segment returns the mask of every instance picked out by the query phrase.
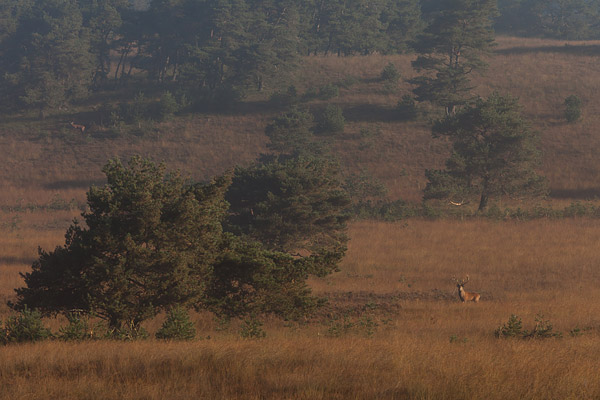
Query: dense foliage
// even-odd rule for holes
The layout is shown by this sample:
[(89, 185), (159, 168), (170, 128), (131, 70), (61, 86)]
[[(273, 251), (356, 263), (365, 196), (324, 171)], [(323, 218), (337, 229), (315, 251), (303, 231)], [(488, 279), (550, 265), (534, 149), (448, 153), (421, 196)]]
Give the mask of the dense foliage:
[(540, 156), (537, 146), (537, 137), (523, 117), (517, 99), (493, 93), (488, 99), (479, 99), (475, 103), (436, 123), (433, 128), (433, 137), (448, 137), (452, 144), (452, 153), (446, 164), (446, 170), (427, 170), (428, 183), (425, 190), (425, 199), (450, 199), (457, 203), (462, 203), (474, 196), (479, 196), (479, 211), (485, 210), (491, 196), (535, 194), (539, 195), (545, 193), (545, 180), (536, 173), (535, 168), (539, 164)]
[[(46, 314), (78, 312), (92, 313), (107, 321), (113, 332), (141, 332), (140, 323), (161, 311), (181, 307), (208, 308), (218, 314), (229, 316), (270, 313), (290, 318), (298, 318), (312, 311), (319, 301), (311, 296), (305, 280), (311, 275), (326, 275), (335, 269), (345, 250), (345, 198), (325, 164), (314, 161), (259, 166), (236, 175), (230, 189), (230, 178), (222, 177), (209, 184), (190, 184), (177, 173), (166, 174), (164, 165), (157, 165), (139, 157), (133, 157), (126, 166), (118, 160), (111, 160), (104, 168), (108, 183), (102, 187), (92, 187), (88, 193), (88, 211), (83, 213), (85, 228), (76, 222), (67, 231), (65, 244), (50, 252), (41, 250), (30, 272), (23, 274), (26, 286), (17, 290), (16, 309), (36, 308)], [(224, 232), (222, 226), (228, 213), (238, 216), (237, 236)], [(271, 185), (261, 185), (262, 191), (243, 185), (257, 179), (269, 181)], [(310, 250), (305, 256), (292, 256), (288, 251), (302, 248)], [(248, 207), (243, 198), (251, 199), (251, 216), (244, 214)], [(234, 202), (229, 212), (225, 191)]]
[(433, 20), (418, 38), (416, 49), (419, 54), (418, 58), (413, 62), (413, 68), (425, 74), (410, 80), (415, 85), (414, 92), (419, 101), (429, 101), (445, 108), (447, 114), (455, 113), (456, 106), (464, 105), (471, 97), (470, 90), (472, 89), (469, 77), (472, 72), (484, 70), (487, 65), (481, 57), (490, 51), (494, 44), (494, 34), (492, 29), (493, 19), (496, 14), (496, 0), (445, 0), (440, 2), (439, 9), (433, 13)]

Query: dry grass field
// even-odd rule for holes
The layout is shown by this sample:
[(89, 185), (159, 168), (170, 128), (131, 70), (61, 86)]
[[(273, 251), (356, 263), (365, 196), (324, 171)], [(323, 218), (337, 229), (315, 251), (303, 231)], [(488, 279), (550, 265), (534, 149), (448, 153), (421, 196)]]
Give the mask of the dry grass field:
[[(0, 347), (0, 399), (557, 399), (600, 399), (600, 380), (597, 375), (600, 346), (600, 226), (598, 219), (514, 221), (409, 219), (398, 223), (352, 222), (348, 253), (337, 274), (309, 281), (315, 292), (330, 301), (313, 319), (295, 325), (272, 319), (265, 323), (266, 339), (241, 339), (239, 321), (224, 328), (208, 314), (194, 314), (199, 338), (191, 343), (165, 343), (160, 341), (65, 343), (58, 341)], [(196, 179), (206, 179), (240, 163), (249, 163), (267, 149), (264, 128), (276, 112), (263, 106), (264, 98), (252, 98), (239, 110), (229, 115), (188, 115), (154, 126), (147, 135), (104, 136), (101, 129), (92, 125), (84, 137), (68, 126), (69, 116), (57, 116), (41, 122), (22, 114), (0, 121), (0, 268), (0, 320), (11, 313), (5, 303), (22, 283), (18, 273), (28, 270), (40, 246), (48, 250), (61, 243), (70, 220), (79, 215), (89, 184), (102, 182), (101, 168), (109, 157), (141, 154), (183, 171)], [(528, 118), (542, 138), (543, 162), (540, 173), (548, 177), (553, 192), (546, 204), (555, 207), (600, 195), (600, 134), (599, 66), (600, 42), (571, 42), (529, 39), (501, 38), (486, 75), (476, 79), (482, 96), (494, 90), (518, 96)], [(352, 77), (358, 81), (330, 101), (343, 107), (348, 121), (345, 132), (334, 140), (334, 148), (348, 173), (365, 169), (388, 185), (390, 198), (420, 201), (425, 183), (424, 169), (442, 166), (448, 145), (431, 138), (427, 120), (404, 122), (394, 119), (393, 108), (410, 87), (401, 81), (395, 91), (386, 90), (377, 79), (385, 65), (393, 61), (405, 79), (413, 76), (410, 55), (373, 57), (308, 57), (293, 80), (299, 91)], [(525, 330), (532, 330), (538, 315), (551, 322), (562, 338), (536, 339), (497, 339), (493, 332), (513, 314), (521, 316)], [(583, 120), (567, 125), (562, 115), (564, 98), (574, 93), (584, 100)], [(471, 275), (466, 289), (481, 292), (480, 304), (460, 304), (451, 276)], [(161, 326), (163, 315), (145, 325), (151, 335)], [(49, 318), (44, 322), (56, 332), (63, 321)], [(309, 105), (316, 109), (325, 103), (315, 100)]]
[[(222, 331), (209, 315), (195, 315), (199, 339), (189, 343), (165, 343), (154, 340), (127, 343), (103, 341), (77, 344), (57, 341), (0, 347), (0, 399), (62, 398), (67, 399), (520, 399), (591, 399), (600, 397), (597, 362), (600, 356), (600, 251), (600, 227), (596, 220), (578, 219), (513, 222), (422, 220), (413, 219), (403, 223), (356, 222), (351, 225), (349, 252), (338, 273), (310, 282), (316, 293), (330, 298), (330, 303), (314, 319), (303, 324), (288, 326), (275, 320), (265, 323), (265, 339), (241, 339), (237, 324)], [(2, 251), (11, 262), (0, 261), (2, 271), (0, 293), (5, 300), (18, 282), (16, 272), (28, 268), (22, 260), (32, 257), (37, 242), (48, 246), (61, 241), (59, 229), (47, 228), (37, 235), (24, 220), (23, 227), (12, 232), (3, 231)], [(493, 331), (508, 320), (512, 313), (522, 318), (524, 329), (532, 330), (536, 315), (542, 314), (563, 337), (546, 339), (497, 339)], [(466, 289), (481, 292), (482, 300), (477, 304), (461, 304), (450, 276), (467, 274), (472, 278)], [(151, 334), (161, 325), (163, 316), (146, 324)], [(60, 322), (51, 319), (45, 322), (56, 330)]]
[[(180, 168), (195, 179), (207, 179), (237, 164), (249, 163), (266, 150), (265, 127), (277, 112), (264, 104), (266, 94), (250, 97), (243, 106), (229, 114), (188, 115), (147, 128), (144, 136), (108, 134), (93, 123), (88, 104), (40, 122), (32, 115), (11, 116), (0, 122), (0, 177), (3, 187), (0, 205), (12, 206), (18, 202), (44, 204), (59, 196), (65, 200), (83, 201), (85, 189), (91, 184), (102, 180), (101, 168), (111, 156), (126, 158), (133, 154), (141, 154), (157, 161), (166, 161), (171, 168)], [(600, 102), (596, 95), (600, 87), (599, 66), (600, 42), (575, 42), (499, 37), (496, 52), (489, 59), (490, 68), (484, 76), (474, 77), (480, 94), (485, 96), (493, 90), (518, 96), (527, 116), (542, 138), (543, 162), (540, 172), (549, 179), (554, 199), (587, 199), (600, 194), (597, 178), (600, 171), (600, 159), (595, 156), (600, 148), (600, 136), (595, 132), (600, 123)], [(342, 106), (347, 120), (345, 132), (334, 140), (333, 146), (347, 172), (366, 170), (388, 185), (390, 198), (420, 201), (425, 183), (424, 169), (442, 167), (449, 144), (431, 138), (428, 117), (416, 122), (402, 122), (395, 117), (394, 109), (401, 96), (410, 92), (409, 84), (401, 80), (393, 91), (377, 79), (389, 62), (394, 63), (405, 80), (415, 75), (410, 63), (414, 55), (381, 56), (383, 55), (348, 57), (307, 57), (291, 81), (301, 94), (308, 88), (353, 79), (355, 83), (340, 90), (340, 96), (327, 102)], [(582, 121), (568, 125), (563, 116), (564, 99), (574, 93), (584, 101)], [(88, 124), (87, 135), (82, 135), (68, 125), (72, 118)], [(312, 108), (323, 106), (325, 102), (317, 100), (308, 104)], [(370, 131), (370, 135), (360, 135), (361, 129)]]

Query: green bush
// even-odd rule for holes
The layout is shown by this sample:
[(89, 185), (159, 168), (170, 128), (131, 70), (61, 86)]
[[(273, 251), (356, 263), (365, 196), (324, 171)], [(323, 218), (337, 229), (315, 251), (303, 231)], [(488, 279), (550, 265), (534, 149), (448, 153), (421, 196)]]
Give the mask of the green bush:
[(69, 313), (66, 317), (68, 321), (68, 325), (64, 327), (59, 328), (58, 338), (65, 341), (81, 341), (95, 338), (94, 337), (94, 329), (89, 326), (89, 321), (86, 317), (82, 317), (80, 313)]
[(190, 319), (188, 312), (185, 308), (179, 306), (173, 308), (168, 312), (167, 317), (161, 328), (157, 331), (155, 335), (157, 339), (174, 340), (191, 340), (195, 338), (196, 334), (196, 330), (193, 323)]
[(305, 92), (302, 96), (302, 101), (309, 101), (315, 99), (319, 96), (319, 93), (317, 88), (313, 86), (309, 87), (308, 87)]
[(522, 320), (516, 315), (512, 314), (509, 318), (508, 322), (500, 327), (495, 331), (495, 336), (499, 338), (506, 338), (521, 337), (527, 332), (522, 330)]
[(535, 325), (531, 332), (522, 329), (522, 320), (517, 316), (513, 314), (510, 317), (507, 323), (496, 329), (495, 334), (496, 338), (510, 338), (533, 339), (558, 338), (562, 337), (562, 333), (553, 331), (553, 327), (549, 320), (544, 320), (544, 316), (540, 314), (535, 317)]
[(0, 342), (3, 344), (31, 342), (41, 341), (52, 337), (50, 330), (44, 327), (41, 318), (41, 314), (35, 310), (29, 310), (26, 306), (19, 314), (9, 316), (4, 325), (0, 330)]
[(140, 326), (133, 323), (130, 323), (118, 328), (109, 329), (104, 336), (105, 339), (117, 340), (128, 341), (143, 340), (148, 339), (149, 335), (146, 329)]
[(131, 103), (121, 103), (119, 109), (118, 113), (119, 117), (123, 119), (126, 123), (131, 124), (139, 124), (143, 121), (147, 119), (150, 113), (149, 110), (149, 106), (146, 100), (143, 92), (139, 92), (134, 98)]
[(553, 325), (548, 320), (544, 320), (544, 316), (540, 314), (535, 317), (535, 325), (532, 331), (524, 336), (526, 338), (536, 339), (555, 338), (562, 338), (562, 333), (553, 331)]
[(334, 134), (343, 131), (345, 126), (345, 120), (342, 109), (340, 107), (333, 105), (328, 105), (324, 110), (318, 122), (317, 130), (323, 134)]
[(409, 94), (405, 94), (398, 103), (396, 108), (398, 117), (402, 120), (408, 121), (409, 120), (413, 120), (417, 118), (418, 114), (415, 100)]
[(326, 336), (331, 337), (340, 337), (350, 332), (354, 328), (356, 324), (351, 320), (349, 316), (345, 315), (341, 318), (336, 316), (332, 320), (327, 330)]
[(165, 91), (162, 95), (156, 107), (156, 118), (160, 121), (164, 121), (170, 119), (175, 113), (179, 111), (179, 105), (177, 101), (173, 95), (169, 91)]
[(350, 75), (341, 80), (336, 82), (335, 85), (336, 86), (340, 88), (348, 89), (354, 85), (360, 82), (359, 79), (354, 76)]
[(266, 337), (266, 332), (262, 329), (263, 323), (253, 316), (244, 321), (241, 328), (240, 335), (244, 338), (262, 338)]
[(320, 87), (319, 91), (319, 95), (318, 97), (323, 100), (329, 100), (335, 97), (339, 97), (339, 87), (335, 85), (331, 84), (328, 84), (321, 87)]
[(565, 116), (566, 120), (570, 123), (575, 122), (580, 119), (582, 111), (582, 101), (577, 95), (571, 95), (566, 98), (564, 103), (566, 108), (565, 111)]
[(400, 77), (400, 73), (394, 64), (390, 62), (384, 68), (381, 73), (380, 77), (382, 81), (388, 81), (386, 82), (396, 83), (399, 81)]
[(288, 107), (297, 104), (300, 100), (295, 85), (290, 85), (285, 92), (278, 91), (272, 94), (269, 100), (272, 105), (276, 107)]

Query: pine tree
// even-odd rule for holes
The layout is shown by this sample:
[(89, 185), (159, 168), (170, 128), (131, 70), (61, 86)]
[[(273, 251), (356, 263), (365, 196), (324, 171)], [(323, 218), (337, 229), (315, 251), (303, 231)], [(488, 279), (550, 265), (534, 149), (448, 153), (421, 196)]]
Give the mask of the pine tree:
[(89, 211), (82, 214), (86, 224), (85, 228), (74, 222), (67, 232), (65, 244), (50, 252), (40, 250), (40, 258), (32, 265), (32, 271), (23, 275), (27, 287), (17, 289), (17, 309), (26, 305), (50, 314), (78, 309), (94, 313), (106, 320), (113, 329), (120, 329), (124, 326), (138, 327), (141, 322), (174, 305), (197, 304), (203, 297), (221, 239), (221, 221), (226, 209), (223, 199), (225, 179), (210, 185), (188, 186), (178, 172), (165, 176), (165, 167), (134, 156), (125, 167), (119, 160), (111, 160), (104, 168), (108, 183), (103, 187), (92, 187), (88, 193)]
[(450, 199), (456, 202), (462, 202), (474, 196), (479, 196), (479, 212), (485, 209), (491, 196), (506, 196), (543, 195), (546, 189), (545, 179), (537, 175), (535, 169), (540, 160), (540, 154), (537, 148), (537, 137), (522, 116), (520, 106), (515, 98), (494, 93), (486, 100), (480, 99), (474, 104), (436, 123), (433, 129), (434, 137), (448, 137), (452, 143), (452, 153), (446, 164), (446, 170), (427, 170), (428, 183), (425, 190), (425, 199)]
[(487, 65), (483, 60), (482, 56), (489, 53), (494, 44), (494, 36), (492, 28), (493, 18), (496, 14), (496, 0), (443, 0), (433, 19), (422, 35), (418, 37), (416, 49), (419, 54), (418, 58), (413, 62), (413, 67), (418, 71), (423, 71), (428, 74), (414, 78), (411, 82), (415, 85), (414, 92), (418, 101), (429, 101), (445, 108), (447, 115), (455, 112), (456, 107), (465, 104), (471, 97), (470, 92), (472, 88), (469, 77), (472, 72), (484, 70)]
[(347, 240), (345, 235), (346, 223), (349, 217), (345, 211), (350, 202), (340, 180), (338, 164), (328, 160), (308, 155), (301, 155), (296, 157), (278, 157), (248, 168), (237, 168), (234, 174), (232, 183), (226, 195), (232, 213), (228, 221), (230, 231), (247, 235), (265, 245), (267, 249), (292, 253), (304, 250), (315, 253), (327, 250), (337, 250), (343, 248)]
[(19, 102), (30, 107), (38, 108), (43, 114), (46, 109), (55, 109), (86, 94), (92, 78), (92, 66), (89, 41), (77, 0), (41, 0), (33, 3), (33, 6), (22, 14), (15, 31), (5, 39), (5, 47), (0, 65), (5, 80), (4, 85), (12, 102)]

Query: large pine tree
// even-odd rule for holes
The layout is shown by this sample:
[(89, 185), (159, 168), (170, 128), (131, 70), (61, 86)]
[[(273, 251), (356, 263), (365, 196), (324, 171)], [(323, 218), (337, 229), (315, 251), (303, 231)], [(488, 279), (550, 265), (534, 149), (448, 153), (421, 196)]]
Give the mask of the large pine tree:
[(469, 77), (471, 73), (485, 69), (487, 65), (483, 60), (483, 56), (491, 51), (494, 44), (494, 34), (492, 28), (493, 20), (497, 12), (495, 0), (443, 0), (433, 14), (433, 18), (423, 34), (418, 37), (416, 49), (420, 56), (412, 63), (415, 69), (426, 73), (410, 81), (415, 85), (414, 92), (419, 101), (428, 101), (445, 108), (447, 114), (454, 113), (457, 106), (464, 104), (471, 98), (470, 92), (472, 88)]
[(545, 179), (537, 175), (536, 170), (540, 160), (540, 153), (537, 147), (537, 136), (523, 117), (517, 99), (493, 93), (487, 100), (482, 99), (435, 124), (433, 130), (434, 137), (448, 137), (452, 143), (452, 153), (446, 164), (446, 170), (427, 170), (426, 174), (429, 180), (424, 193), (425, 199), (449, 199), (461, 203), (472, 197), (479, 196), (478, 210), (482, 211), (487, 207), (489, 199), (495, 196), (509, 196), (538, 195), (544, 194), (546, 189)]

